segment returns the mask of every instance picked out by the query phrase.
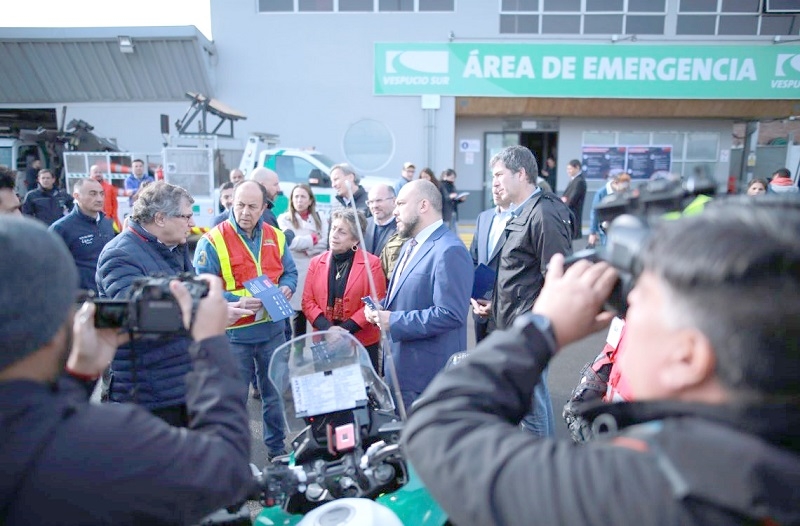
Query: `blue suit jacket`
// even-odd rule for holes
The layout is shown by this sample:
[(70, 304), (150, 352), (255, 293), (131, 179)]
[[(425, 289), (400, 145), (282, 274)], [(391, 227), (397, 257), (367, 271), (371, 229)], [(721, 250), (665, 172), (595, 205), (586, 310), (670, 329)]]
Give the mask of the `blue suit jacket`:
[(443, 224), (422, 244), (399, 276), (395, 272), (389, 286), (390, 294), (383, 303), (390, 312), (390, 330), (392, 353), (401, 390), (421, 392), (442, 368), (453, 353), (465, 350), (467, 346), (466, 323), (474, 273), (470, 255), (460, 238)]

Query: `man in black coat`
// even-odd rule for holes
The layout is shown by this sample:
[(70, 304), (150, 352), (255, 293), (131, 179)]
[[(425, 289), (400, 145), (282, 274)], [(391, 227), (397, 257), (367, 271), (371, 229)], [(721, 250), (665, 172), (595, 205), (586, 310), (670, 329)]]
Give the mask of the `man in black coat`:
[[(572, 251), (570, 214), (568, 208), (553, 195), (542, 191), (536, 184), (538, 165), (532, 152), (527, 147), (513, 146), (501, 151), (492, 158), (490, 163), (493, 177), (493, 192), (497, 194), (502, 202), (507, 202), (511, 213), (499, 242), (501, 247), (497, 272), (492, 298), (492, 317), (498, 329), (505, 329), (511, 326), (517, 317), (529, 311), (542, 288), (547, 263), (555, 253), (570, 255)], [(522, 426), (536, 436), (545, 437), (554, 435), (555, 422), (545, 374), (543, 380), (537, 386), (532, 402), (531, 412), (521, 422)]]
[(91, 404), (88, 399), (96, 381), (113, 357), (120, 339), (117, 329), (95, 329), (93, 318), (96, 306), (87, 302), (75, 316), (74, 305), (77, 292), (77, 272), (65, 244), (41, 224), (27, 218), (6, 215), (0, 216), (0, 244), (5, 252), (0, 260), (0, 300), (6, 307), (0, 310), (0, 457), (0, 523), (8, 526), (34, 524), (195, 524), (212, 511), (238, 502), (249, 494), (253, 479), (249, 466), (250, 433), (244, 398), (244, 388), (224, 334), (229, 317), (220, 279), (208, 276), (209, 292), (192, 317), (192, 300), (184, 285), (174, 281), (169, 288), (181, 307), (185, 325), (191, 327), (192, 342), (186, 350), (193, 372), (186, 376), (186, 402), (192, 417), (187, 429), (174, 428), (135, 404)]
[(49, 226), (72, 210), (73, 204), (73, 199), (67, 192), (60, 189), (56, 186), (56, 180), (52, 172), (47, 169), (41, 169), (38, 175), (38, 187), (28, 192), (23, 201), (21, 210), (23, 214), (39, 219)]
[(800, 387), (797, 381), (800, 304), (800, 212), (796, 204), (770, 209), (775, 203), (751, 201), (706, 208), (702, 214), (660, 224), (643, 254), (636, 256), (644, 267), (629, 298), (626, 331), (627, 349), (621, 363), (637, 401), (586, 407), (583, 412), (604, 434), (577, 448), (571, 440), (535, 439), (516, 427), (544, 367), (561, 348), (607, 326), (613, 315), (601, 308), (617, 280), (617, 272), (606, 263), (577, 262), (565, 271), (562, 256), (552, 258), (545, 285), (533, 309), (507, 331), (496, 331), (455, 367), (440, 374), (418, 400), (403, 432), (403, 447), (422, 480), (454, 525), (569, 524), (800, 524), (800, 502), (797, 498), (800, 468)]
[(580, 160), (574, 159), (567, 164), (567, 172), (570, 178), (570, 181), (561, 199), (569, 207), (573, 214), (574, 218), (572, 239), (580, 239), (582, 236), (582, 216), (585, 198), (587, 190), (587, 184), (582, 172)]

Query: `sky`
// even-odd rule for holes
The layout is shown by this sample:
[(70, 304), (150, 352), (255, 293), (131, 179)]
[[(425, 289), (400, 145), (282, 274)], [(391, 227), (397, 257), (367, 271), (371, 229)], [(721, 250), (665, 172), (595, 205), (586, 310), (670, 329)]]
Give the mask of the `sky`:
[(194, 25), (210, 40), (212, 36), (211, 32), (209, 0), (0, 0), (0, 27), (117, 27), (140, 26), (177, 26)]

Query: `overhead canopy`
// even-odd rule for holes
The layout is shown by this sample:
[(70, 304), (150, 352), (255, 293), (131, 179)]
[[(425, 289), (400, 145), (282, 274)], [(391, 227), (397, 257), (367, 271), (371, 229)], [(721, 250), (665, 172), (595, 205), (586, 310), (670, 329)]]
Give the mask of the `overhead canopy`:
[(193, 26), (178, 27), (62, 28), (0, 28), (0, 70), (3, 78), (0, 84), (0, 103), (138, 102), (145, 101), (183, 101), (188, 90), (213, 96), (209, 60), (215, 53), (214, 45)]

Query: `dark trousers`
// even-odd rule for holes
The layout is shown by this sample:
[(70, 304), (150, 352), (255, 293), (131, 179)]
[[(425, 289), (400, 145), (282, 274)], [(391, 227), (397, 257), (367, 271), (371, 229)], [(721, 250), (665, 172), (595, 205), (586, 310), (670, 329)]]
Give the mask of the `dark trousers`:
[(302, 311), (295, 311), (295, 315), (292, 319), (293, 333), (293, 337), (296, 338), (306, 334), (307, 324), (307, 319), (305, 315)]

